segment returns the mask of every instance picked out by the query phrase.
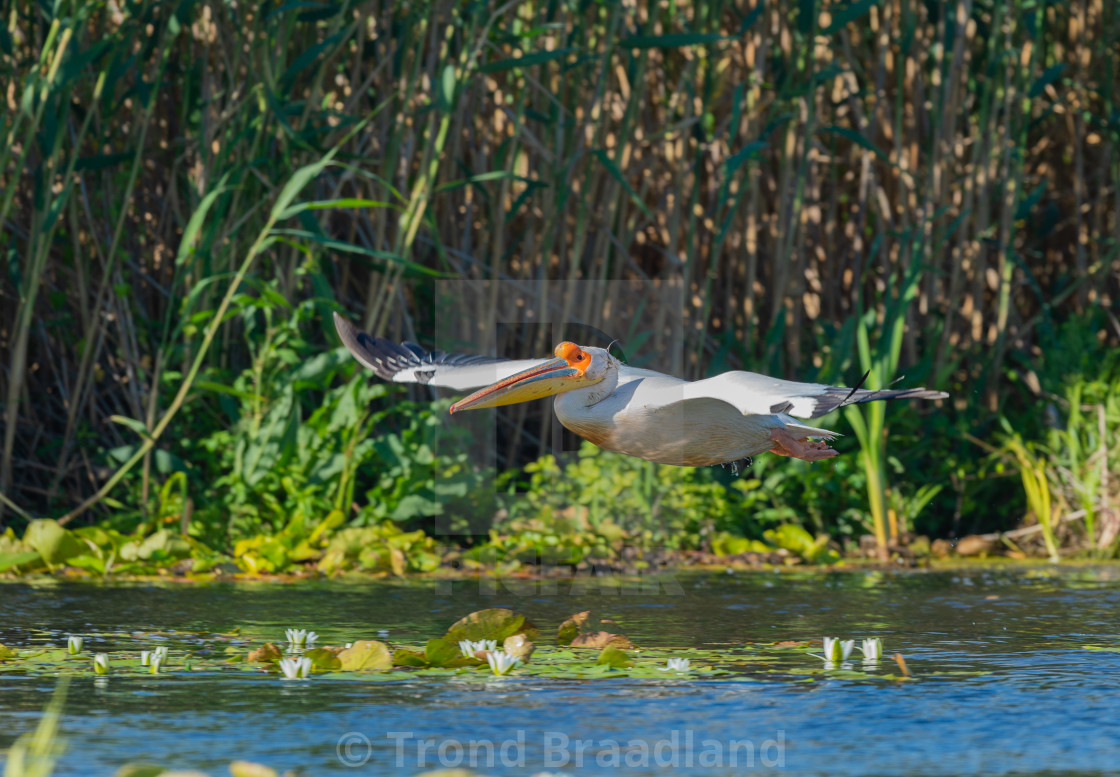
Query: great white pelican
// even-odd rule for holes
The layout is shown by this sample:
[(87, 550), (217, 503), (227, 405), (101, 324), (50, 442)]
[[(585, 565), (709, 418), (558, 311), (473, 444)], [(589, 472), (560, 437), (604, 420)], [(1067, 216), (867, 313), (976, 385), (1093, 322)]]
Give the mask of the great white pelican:
[(399, 344), (363, 333), (337, 313), (333, 316), (339, 336), (354, 358), (386, 380), (476, 391), (450, 407), (451, 412), (507, 405), (556, 395), (554, 411), (563, 426), (604, 449), (664, 464), (687, 466), (746, 463), (764, 451), (813, 462), (838, 455), (828, 444), (838, 433), (802, 424), (798, 419), (818, 418), (842, 406), (888, 399), (943, 399), (949, 394), (922, 388), (870, 390), (789, 381), (743, 371), (733, 371), (702, 380), (689, 381), (622, 363), (605, 349), (563, 342), (555, 347), (553, 359), (517, 360), (429, 351), (409, 342)]

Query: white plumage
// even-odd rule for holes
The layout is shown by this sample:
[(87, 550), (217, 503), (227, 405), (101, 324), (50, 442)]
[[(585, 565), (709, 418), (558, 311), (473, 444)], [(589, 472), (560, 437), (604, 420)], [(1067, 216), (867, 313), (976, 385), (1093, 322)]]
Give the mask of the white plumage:
[(604, 349), (561, 342), (551, 359), (514, 361), (427, 351), (411, 343), (397, 344), (362, 333), (336, 314), (335, 321), (341, 338), (356, 358), (386, 380), (444, 386), (460, 390), (484, 387), (452, 406), (451, 412), (509, 404), (558, 394), (554, 406), (558, 418), (566, 428), (605, 449), (665, 464), (697, 466), (738, 462), (767, 451), (812, 461), (837, 455), (822, 441), (833, 439), (837, 433), (800, 423), (796, 418), (815, 419), (843, 405), (898, 398), (940, 399), (949, 395), (920, 388), (872, 391), (782, 380), (748, 372), (734, 371), (700, 381), (689, 381), (623, 364)]

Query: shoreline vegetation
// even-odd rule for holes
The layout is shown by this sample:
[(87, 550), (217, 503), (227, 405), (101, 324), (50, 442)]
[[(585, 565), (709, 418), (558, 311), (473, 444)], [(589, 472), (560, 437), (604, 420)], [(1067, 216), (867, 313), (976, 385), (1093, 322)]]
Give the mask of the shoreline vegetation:
[[(425, 574), (456, 560), (510, 571), (532, 563), (634, 565), (638, 551), (824, 565), (865, 557), (893, 565), (945, 553), (1108, 560), (1120, 550), (1120, 8), (1105, 0), (1077, 4), (852, 2), (658, 4), (386, 2), (262, 6), (192, 2), (14, 4), (0, 32), (0, 350), (0, 576), (76, 569), (94, 577), (141, 574), (187, 564), (199, 575), (230, 565), (245, 574)], [(843, 432), (837, 459), (811, 465), (761, 456), (747, 473), (660, 467), (556, 438), (549, 405), (522, 406), (496, 416), (497, 433), (446, 419), (447, 397), (377, 383), (338, 347), (329, 320), (336, 310), (380, 336), (524, 357), (548, 353), (562, 321), (568, 338), (619, 337), (629, 359), (693, 379), (735, 368), (840, 385), (922, 385), (951, 394), (939, 405), (851, 408), (822, 424)]]

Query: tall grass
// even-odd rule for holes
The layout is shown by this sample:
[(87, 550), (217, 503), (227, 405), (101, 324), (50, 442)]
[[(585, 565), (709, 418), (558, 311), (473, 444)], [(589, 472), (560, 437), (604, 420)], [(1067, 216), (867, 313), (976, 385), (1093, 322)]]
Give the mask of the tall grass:
[[(660, 329), (642, 343), (645, 351), (678, 351), (678, 371), (689, 377), (736, 365), (793, 376), (856, 379), (860, 356), (843, 324), (862, 316), (869, 336), (888, 322), (895, 359), (878, 378), (889, 383), (896, 364), (955, 393), (957, 405), (1000, 406), (1007, 355), (1027, 355), (1055, 320), (1115, 302), (1120, 243), (1119, 13), (1113, 2), (856, 2), (643, 4), (428, 2), (247, 5), (200, 1), (169, 5), (150, 1), (131, 4), (10, 2), (0, 32), (0, 218), (5, 266), (0, 294), (0, 388), (4, 422), (0, 493), (24, 510), (59, 514), (108, 496), (117, 473), (94, 452), (133, 444), (146, 495), (163, 434), (178, 407), (217, 392), (207, 377), (252, 363), (244, 320), (226, 313), (271, 292), (286, 300), (333, 297), (386, 337), (424, 338), (437, 314), (434, 277), (517, 283), (535, 311), (617, 332), (606, 291), (556, 283), (568, 279), (679, 283), (684, 300), (679, 342)], [(333, 203), (274, 219), (283, 188), (333, 149), (339, 165), (307, 180), (303, 199)], [(502, 304), (496, 283), (456, 312), (459, 330), (488, 345), (473, 325)], [(902, 305), (894, 284), (923, 267)], [(864, 450), (881, 449), (872, 426)]]

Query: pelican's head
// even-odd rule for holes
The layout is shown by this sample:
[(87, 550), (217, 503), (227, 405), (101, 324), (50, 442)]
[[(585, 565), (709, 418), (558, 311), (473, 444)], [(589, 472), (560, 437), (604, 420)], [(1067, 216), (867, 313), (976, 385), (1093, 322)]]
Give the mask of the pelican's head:
[(561, 342), (554, 350), (554, 359), (506, 378), (479, 390), (451, 406), (450, 412), (513, 404), (542, 398), (582, 388), (588, 388), (603, 381), (618, 368), (619, 362), (604, 349), (595, 347), (582, 347), (571, 342)]

